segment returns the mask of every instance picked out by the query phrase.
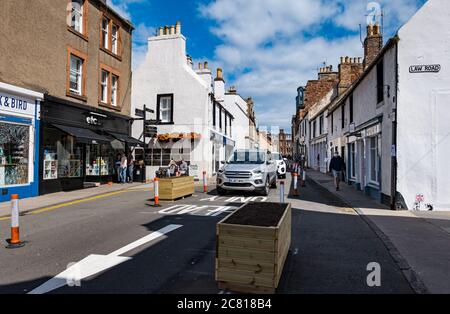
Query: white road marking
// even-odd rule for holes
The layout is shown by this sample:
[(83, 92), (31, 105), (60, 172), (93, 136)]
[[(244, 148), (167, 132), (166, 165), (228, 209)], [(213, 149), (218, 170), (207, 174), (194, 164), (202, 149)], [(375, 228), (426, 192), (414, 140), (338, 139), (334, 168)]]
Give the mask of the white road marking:
[(82, 280), (109, 269), (129, 260), (133, 258), (120, 256), (141, 246), (165, 235), (177, 229), (182, 227), (182, 225), (169, 225), (167, 226), (117, 250), (105, 256), (103, 255), (90, 255), (84, 259), (77, 263), (72, 265), (64, 271), (30, 292), (28, 294), (43, 294), (65, 286), (71, 283), (78, 283)]
[(120, 249), (109, 254), (108, 256), (119, 256), (124, 254), (135, 249), (135, 248), (139, 247), (143, 245), (167, 234), (183, 226), (181, 225), (169, 225), (159, 230), (128, 245)]

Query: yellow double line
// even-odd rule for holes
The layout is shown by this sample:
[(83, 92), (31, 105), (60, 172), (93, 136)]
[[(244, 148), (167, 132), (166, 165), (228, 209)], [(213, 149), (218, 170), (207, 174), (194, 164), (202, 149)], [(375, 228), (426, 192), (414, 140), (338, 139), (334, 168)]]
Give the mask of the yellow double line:
[[(134, 190), (120, 190), (122, 191), (118, 191), (99, 195), (83, 199), (68, 202), (35, 210), (30, 211), (21, 213), (22, 214), (29, 215), (33, 215), (51, 211), (61, 208), (92, 201), (104, 198), (121, 194), (128, 192), (132, 192)], [(0, 221), (9, 220), (11, 216), (0, 218)]]

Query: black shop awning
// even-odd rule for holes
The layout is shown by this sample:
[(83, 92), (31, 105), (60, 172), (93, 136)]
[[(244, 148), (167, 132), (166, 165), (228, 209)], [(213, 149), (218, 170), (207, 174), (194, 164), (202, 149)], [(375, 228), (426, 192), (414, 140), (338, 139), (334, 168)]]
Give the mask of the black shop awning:
[(120, 141), (128, 144), (132, 146), (139, 146), (143, 147), (143, 142), (128, 135), (124, 134), (117, 133), (113, 132), (107, 132), (115, 138)]
[(78, 142), (89, 144), (106, 144), (110, 143), (113, 139), (106, 136), (100, 135), (91, 130), (83, 128), (67, 126), (63, 125), (55, 124), (53, 124), (53, 126), (66, 133), (76, 138)]

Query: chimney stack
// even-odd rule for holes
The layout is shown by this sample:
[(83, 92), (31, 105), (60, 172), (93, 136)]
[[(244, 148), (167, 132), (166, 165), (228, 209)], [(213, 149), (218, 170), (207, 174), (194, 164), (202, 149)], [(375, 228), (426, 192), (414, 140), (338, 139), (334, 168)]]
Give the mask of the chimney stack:
[(374, 25), (370, 24), (367, 27), (367, 36), (364, 42), (364, 68), (367, 68), (377, 57), (381, 51), (383, 46), (383, 37), (381, 33), (381, 29), (379, 24)]
[(177, 21), (175, 28), (175, 33), (177, 34), (181, 34), (181, 22), (179, 21)]
[(215, 79), (214, 80), (214, 93), (217, 101), (222, 101), (224, 100), (225, 90), (225, 82), (223, 78), (223, 71), (221, 68), (217, 68), (217, 74)]
[(364, 69), (360, 58), (341, 57), (341, 63), (339, 66), (339, 75), (338, 94), (340, 95), (346, 91), (351, 85), (362, 73)]

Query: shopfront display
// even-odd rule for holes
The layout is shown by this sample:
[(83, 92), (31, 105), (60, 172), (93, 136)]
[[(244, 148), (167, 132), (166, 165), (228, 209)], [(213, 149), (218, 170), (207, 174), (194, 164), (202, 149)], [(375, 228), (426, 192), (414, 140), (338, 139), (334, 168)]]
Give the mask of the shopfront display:
[(118, 154), (129, 152), (135, 147), (141, 144), (141, 142), (129, 136), (132, 122), (131, 118), (92, 107), (77, 104), (47, 95), (42, 107), (41, 157), (42, 163), (42, 173), (40, 183), (41, 194), (80, 189), (92, 183), (108, 183), (117, 179), (117, 171), (115, 165)]
[(37, 165), (36, 152), (36, 142), (38, 138), (39, 130), (39, 121), (36, 117), (37, 109), (41, 100), (44, 96), (39, 93), (0, 82), (0, 192), (0, 202), (9, 201), (12, 194), (19, 194), (19, 198), (24, 198), (38, 195), (38, 186), (36, 178)]

